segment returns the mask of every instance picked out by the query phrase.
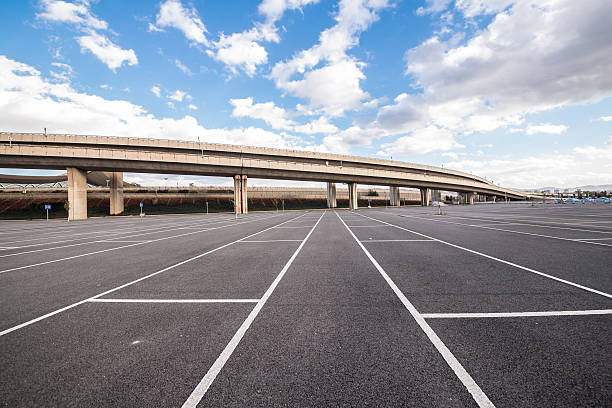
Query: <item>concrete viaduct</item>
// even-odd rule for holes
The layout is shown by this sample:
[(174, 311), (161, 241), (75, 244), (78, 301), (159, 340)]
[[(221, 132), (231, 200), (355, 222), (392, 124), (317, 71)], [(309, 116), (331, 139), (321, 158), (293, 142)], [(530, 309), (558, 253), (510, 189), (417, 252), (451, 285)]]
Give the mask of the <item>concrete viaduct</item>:
[(429, 205), (432, 189), (437, 190), (455, 191), (464, 195), (467, 203), (473, 203), (474, 195), (478, 194), (515, 199), (527, 199), (525, 193), (497, 186), (480, 177), (458, 171), (411, 163), (332, 154), (290, 150), (169, 140), (79, 135), (24, 133), (11, 133), (1, 132), (0, 137), (0, 168), (67, 169), (68, 178), (69, 220), (87, 219), (87, 171), (110, 171), (110, 214), (120, 214), (123, 210), (123, 172), (174, 174), (233, 177), (234, 181), (234, 200), (236, 213), (248, 213), (247, 182), (248, 177), (257, 178), (327, 182), (328, 204), (330, 208), (336, 208), (336, 183), (348, 183), (350, 209), (357, 209), (357, 184), (390, 186), (391, 205), (400, 206), (399, 187), (420, 188), (422, 205)]

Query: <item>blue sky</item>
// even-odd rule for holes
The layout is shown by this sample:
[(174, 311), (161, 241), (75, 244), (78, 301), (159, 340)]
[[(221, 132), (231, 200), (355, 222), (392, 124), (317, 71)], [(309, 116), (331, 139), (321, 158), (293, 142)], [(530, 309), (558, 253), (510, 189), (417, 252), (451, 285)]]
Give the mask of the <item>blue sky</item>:
[[(568, 0), (428, 0), (418, 1), (382, 0), (142, 1), (29, 0), (0, 2), (0, 131), (46, 131), (54, 133), (80, 133), (193, 140), (334, 152), (409, 161), (469, 171), (509, 187), (527, 188), (612, 183), (612, 24), (608, 21), (612, 6), (608, 0)], [(129, 175), (132, 180), (156, 185), (158, 175)], [(223, 181), (197, 180), (200, 185)]]

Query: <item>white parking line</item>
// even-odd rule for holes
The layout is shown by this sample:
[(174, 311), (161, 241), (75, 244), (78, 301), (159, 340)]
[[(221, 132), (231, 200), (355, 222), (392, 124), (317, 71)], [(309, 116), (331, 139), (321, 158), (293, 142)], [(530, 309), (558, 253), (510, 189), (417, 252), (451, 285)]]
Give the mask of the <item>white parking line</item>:
[(601, 309), (599, 310), (582, 310), (560, 311), (523, 312), (504, 312), (482, 313), (424, 313), (420, 315), (426, 319), (471, 318), (502, 318), (525, 317), (536, 317), (559, 316), (572, 316), (595, 315), (603, 315), (612, 314), (612, 309)]
[(282, 225), (300, 217), (299, 216), (262, 230), (242, 238), (223, 245), (198, 255), (172, 265), (127, 283), (121, 285), (64, 307), (25, 322), (0, 332), (0, 337), (17, 330), (53, 316), (88, 302), (137, 283), (185, 264), (230, 246), (244, 239), (247, 239), (274, 228), (279, 225)]
[[(117, 247), (105, 249), (62, 258), (52, 260), (8, 269), (0, 271), (1, 274), (18, 270), (30, 268), (45, 265), (73, 259), (96, 254), (117, 250), (150, 243), (191, 235), (213, 230), (231, 227), (240, 224), (231, 224), (217, 227), (204, 229), (197, 231), (175, 235), (174, 236), (164, 237), (152, 240), (134, 243)], [(244, 222), (244, 223), (258, 221), (259, 219)], [(276, 217), (275, 215), (268, 218)]]
[(240, 242), (243, 243), (265, 243), (284, 242), (302, 242), (302, 240), (290, 239), (279, 239), (277, 240), (245, 240)]
[(88, 301), (88, 302), (99, 303), (257, 303), (260, 299), (124, 299), (96, 298)]
[(300, 252), (322, 218), (325, 214), (325, 211), (320, 217), (280, 272), (262, 297), (219, 356), (182, 406), (184, 408), (195, 408), (204, 396), (216, 377), (224, 366), (259, 313), (297, 256)]
[(468, 252), (512, 266), (559, 282), (601, 295), (608, 298), (612, 298), (611, 294), (581, 285), (570, 281), (529, 268), (498, 258), (473, 250), (435, 238), (429, 236), (415, 231), (380, 220), (364, 215), (360, 215), (363, 217), (386, 224), (405, 231), (422, 236), (467, 252)]
[(314, 227), (311, 225), (307, 225), (309, 226), (293, 226), (277, 227), (279, 229), (299, 229), (310, 228)]
[(429, 239), (388, 239), (378, 240), (370, 239), (368, 240), (361, 240), (361, 242), (368, 242), (366, 243), (375, 242), (436, 242), (435, 240)]
[(351, 225), (350, 228), (375, 228), (386, 227), (388, 226), (382, 225)]
[(540, 237), (560, 240), (574, 242), (578, 242), (595, 245), (606, 246), (612, 246), (612, 244), (608, 244), (596, 242), (584, 241), (578, 239), (570, 238), (566, 238), (528, 232), (511, 230), (504, 229), (471, 224), (460, 223), (451, 221), (441, 220), (436, 220), (422, 217), (418, 217), (409, 215), (401, 214), (400, 217), (412, 218), (430, 221), (446, 223), (463, 226), (466, 226), (504, 232), (513, 233), (524, 235), (536, 236)]
[(340, 216), (336, 214), (371, 262), (387, 282), (393, 291), (415, 320), (458, 378), (470, 393), (479, 407), (494, 407), (494, 405), (482, 390), (448, 348), (437, 335), (414, 306), (397, 286), (372, 255), (359, 240)]

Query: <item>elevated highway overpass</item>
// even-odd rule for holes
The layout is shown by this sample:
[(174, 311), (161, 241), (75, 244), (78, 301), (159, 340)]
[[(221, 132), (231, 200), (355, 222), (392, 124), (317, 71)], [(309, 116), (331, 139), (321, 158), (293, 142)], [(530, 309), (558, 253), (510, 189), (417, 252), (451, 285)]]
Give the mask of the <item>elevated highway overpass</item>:
[(522, 199), (527, 198), (527, 194), (495, 185), (481, 177), (457, 171), (412, 163), (324, 153), (279, 149), (168, 140), (100, 136), (1, 132), (0, 137), (0, 168), (65, 169), (68, 175), (69, 219), (83, 219), (87, 217), (87, 171), (109, 172), (111, 192), (111, 215), (123, 212), (123, 172), (174, 174), (233, 177), (234, 181), (234, 200), (236, 213), (248, 213), (247, 182), (249, 177), (256, 178), (328, 182), (328, 206), (336, 207), (336, 183), (347, 183), (349, 188), (349, 208), (357, 209), (357, 184), (390, 186), (391, 205), (399, 205), (399, 187), (420, 188), (423, 205), (428, 205), (432, 189), (458, 192), (464, 194), (467, 202), (472, 203), (475, 194)]

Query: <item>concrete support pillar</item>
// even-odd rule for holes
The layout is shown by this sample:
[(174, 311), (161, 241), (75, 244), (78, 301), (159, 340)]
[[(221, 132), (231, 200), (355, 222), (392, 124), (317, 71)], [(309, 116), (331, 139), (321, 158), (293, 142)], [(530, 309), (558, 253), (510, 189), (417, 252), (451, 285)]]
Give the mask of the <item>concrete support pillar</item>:
[(248, 205), (247, 184), (247, 175), (242, 175), (241, 192), (241, 196), (242, 204), (241, 202), (242, 211), (243, 215), (248, 213)]
[(496, 198), (496, 196), (492, 196), (492, 202), (495, 203), (496, 203), (497, 196)]
[(124, 210), (123, 183), (123, 172), (112, 172), (110, 176), (110, 214), (113, 215), (121, 214)]
[(357, 190), (357, 184), (355, 183), (348, 183), (349, 199), (349, 208), (350, 210), (354, 210), (358, 209)]
[(242, 212), (242, 205), (241, 207), (242, 199), (241, 197), (242, 193), (242, 187), (241, 189), (242, 184), (242, 180), (241, 175), (235, 175), (234, 178), (234, 199), (235, 213), (237, 214), (241, 214)]
[(467, 193), (468, 200), (468, 204), (472, 205), (474, 204), (474, 200), (476, 193)]
[(337, 206), (336, 191), (336, 184), (334, 183), (328, 182), (327, 185), (327, 204), (328, 208), (336, 208)]
[(83, 220), (87, 219), (87, 171), (76, 168), (71, 167), (67, 168), (68, 184), (68, 220)]
[(424, 206), (428, 206), (430, 205), (431, 197), (431, 190), (428, 188), (422, 188), (421, 190), (420, 188), (421, 198), (421, 205)]
[(247, 188), (247, 175), (234, 175), (234, 198), (235, 214), (244, 214), (248, 213)]
[(438, 189), (431, 189), (431, 193), (430, 200), (433, 201), (440, 202), (442, 201), (441, 196), (441, 191)]
[(393, 206), (399, 206), (401, 205), (400, 196), (400, 191), (399, 187), (394, 186), (390, 186), (389, 188), (390, 200), (390, 205)]

